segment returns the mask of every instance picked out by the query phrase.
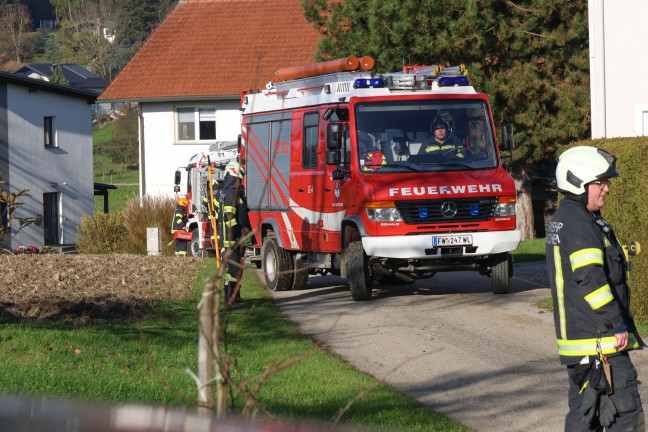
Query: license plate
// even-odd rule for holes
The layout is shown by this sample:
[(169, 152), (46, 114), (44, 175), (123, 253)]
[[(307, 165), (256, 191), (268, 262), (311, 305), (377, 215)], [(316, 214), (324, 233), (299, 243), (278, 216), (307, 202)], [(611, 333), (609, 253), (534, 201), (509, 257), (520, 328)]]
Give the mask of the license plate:
[(472, 245), (472, 235), (450, 235), (446, 236), (433, 236), (433, 247), (452, 246), (457, 246)]

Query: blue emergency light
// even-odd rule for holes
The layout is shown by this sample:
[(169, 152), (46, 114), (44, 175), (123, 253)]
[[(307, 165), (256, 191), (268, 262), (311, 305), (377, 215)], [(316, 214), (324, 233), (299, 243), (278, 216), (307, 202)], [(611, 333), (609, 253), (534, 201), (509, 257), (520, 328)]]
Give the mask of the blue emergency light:
[(448, 76), (439, 78), (438, 83), (438, 87), (455, 86), (466, 86), (470, 85), (468, 78), (465, 76)]
[(363, 88), (381, 88), (385, 87), (385, 83), (383, 78), (359, 78), (354, 81), (353, 86), (354, 89)]

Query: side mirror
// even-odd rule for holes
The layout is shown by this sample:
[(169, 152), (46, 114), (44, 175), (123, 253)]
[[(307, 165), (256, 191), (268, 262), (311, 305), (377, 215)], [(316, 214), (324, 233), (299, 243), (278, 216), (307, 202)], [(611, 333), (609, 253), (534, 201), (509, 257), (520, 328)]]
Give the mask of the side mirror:
[(179, 185), (181, 181), (181, 174), (179, 170), (176, 170), (175, 172), (174, 181), (174, 185)]
[(326, 164), (328, 165), (332, 165), (337, 166), (340, 162), (340, 156), (339, 151), (335, 150), (330, 150), (326, 152)]
[(337, 169), (332, 171), (332, 180), (343, 180), (345, 176), (344, 175), (344, 171), (339, 169)]
[(502, 141), (501, 150), (511, 151), (514, 149), (513, 126), (509, 123), (507, 123), (502, 125)]
[(327, 128), (327, 150), (337, 150), (341, 148), (342, 140), (342, 125), (338, 123), (330, 123)]

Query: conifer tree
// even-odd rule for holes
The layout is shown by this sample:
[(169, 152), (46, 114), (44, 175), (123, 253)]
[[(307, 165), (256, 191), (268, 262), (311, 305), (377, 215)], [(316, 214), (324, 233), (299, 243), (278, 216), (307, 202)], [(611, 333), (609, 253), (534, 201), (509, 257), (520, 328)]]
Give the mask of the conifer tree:
[(62, 68), (60, 64), (58, 64), (53, 70), (52, 76), (50, 77), (49, 81), (52, 83), (60, 84), (65, 85), (69, 85), (69, 81), (65, 78)]

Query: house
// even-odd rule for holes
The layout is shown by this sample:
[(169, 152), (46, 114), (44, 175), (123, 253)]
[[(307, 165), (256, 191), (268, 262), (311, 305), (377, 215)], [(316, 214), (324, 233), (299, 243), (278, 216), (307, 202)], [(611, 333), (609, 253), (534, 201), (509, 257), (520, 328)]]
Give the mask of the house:
[[(99, 93), (103, 92), (106, 88), (109, 82), (90, 71), (76, 64), (63, 64), (40, 63), (36, 64), (25, 64), (12, 72), (18, 75), (49, 82), (53, 74), (56, 67), (60, 66), (64, 77), (69, 82), (69, 86), (75, 89), (93, 91)], [(94, 108), (95, 114), (101, 114), (111, 109), (111, 104), (105, 104), (101, 105), (97, 104)]]
[[(11, 233), (0, 240), (1, 248), (15, 249), (19, 246), (55, 246), (75, 243), (82, 216), (94, 214), (92, 128), (92, 105), (96, 100), (98, 93), (20, 76), (0, 71), (0, 177), (6, 184), (0, 185), (0, 189), (16, 192), (27, 188), (30, 196), (17, 198), (22, 203), (14, 215), (15, 219), (37, 216), (38, 222), (18, 230), (19, 224), (14, 220)], [(0, 209), (3, 224), (7, 224), (5, 207)]]
[(192, 155), (209, 150), (209, 146), (219, 141), (235, 141), (240, 133), (240, 91), (264, 88), (267, 82), (273, 79), (275, 71), (282, 67), (313, 63), (320, 36), (313, 26), (305, 20), (300, 0), (181, 0), (140, 48), (100, 97), (100, 101), (138, 102), (140, 115), (140, 193), (172, 196), (174, 173), (178, 167), (186, 166)]
[(642, 47), (645, 36), (643, 29), (648, 18), (648, 3), (643, 0), (627, 0), (620, 2), (612, 2), (601, 0), (588, 0), (590, 64), (591, 112), (592, 139), (605, 138), (643, 136), (648, 135), (648, 81), (645, 76), (645, 72), (648, 68), (648, 56)]

